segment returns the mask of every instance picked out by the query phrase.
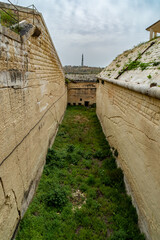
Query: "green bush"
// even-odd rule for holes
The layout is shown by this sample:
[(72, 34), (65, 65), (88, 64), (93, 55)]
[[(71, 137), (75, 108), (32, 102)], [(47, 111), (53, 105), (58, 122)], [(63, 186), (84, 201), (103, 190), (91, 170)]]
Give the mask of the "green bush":
[(113, 156), (112, 155), (112, 151), (111, 153), (110, 149), (105, 149), (107, 150), (98, 150), (94, 153), (94, 157), (100, 160), (102, 160), (106, 158), (107, 157)]
[(83, 157), (88, 160), (92, 159), (92, 155), (93, 155), (91, 151), (86, 151), (83, 153)]
[(102, 186), (101, 190), (102, 192), (103, 195), (104, 193), (105, 198), (109, 199), (109, 200), (117, 202), (118, 201), (119, 202), (120, 197), (120, 193), (118, 189), (114, 188), (109, 186), (105, 187)]
[(90, 159), (84, 159), (83, 162), (84, 166), (88, 169), (90, 169), (92, 166), (92, 160)]
[(82, 159), (81, 155), (78, 154), (74, 152), (75, 153), (69, 153), (66, 155), (66, 159), (68, 163), (72, 164), (77, 165), (80, 160)]
[(65, 153), (62, 151), (58, 154), (55, 150), (51, 149), (48, 149), (48, 153), (46, 159), (46, 166), (51, 167), (55, 167), (64, 168), (66, 165), (65, 159), (63, 158), (62, 159), (62, 155), (64, 157)]
[(95, 183), (96, 182), (95, 179), (94, 175), (90, 174), (86, 181), (88, 185), (93, 186)]
[(130, 238), (129, 239), (128, 235), (124, 230), (120, 229), (120, 230), (114, 232), (110, 238), (108, 239), (111, 240), (129, 240)]
[(67, 150), (68, 153), (72, 153), (74, 151), (75, 147), (73, 144), (69, 144), (71, 145), (68, 145)]
[(55, 156), (55, 151), (52, 149), (48, 149), (48, 152), (46, 158), (46, 164), (50, 164)]
[(99, 202), (92, 198), (88, 198), (86, 202), (87, 206), (85, 207), (90, 208), (93, 210), (94, 210), (98, 211), (101, 206), (101, 204)]
[(67, 194), (65, 190), (60, 186), (55, 187), (57, 188), (53, 188), (48, 191), (47, 192), (44, 197), (44, 199), (47, 205), (50, 206), (58, 208), (61, 208), (65, 206), (68, 201)]
[(86, 192), (88, 188), (88, 187), (86, 183), (82, 183), (79, 188), (82, 192)]
[(118, 153), (117, 148), (114, 152), (115, 157), (118, 157)]
[(116, 160), (113, 156), (109, 158), (108, 158), (103, 161), (103, 165), (105, 169), (107, 169), (111, 170), (117, 168), (116, 161)]
[(105, 183), (105, 186), (111, 186), (112, 184), (111, 185), (111, 180), (109, 176), (107, 175), (103, 175), (105, 176), (101, 177), (101, 181), (104, 185)]
[(97, 197), (97, 192), (96, 188), (90, 188), (87, 192), (87, 198), (89, 195), (89, 198), (96, 199)]
[(120, 188), (123, 188), (124, 190), (124, 185), (123, 174), (122, 170), (119, 168), (118, 168), (108, 171), (108, 175), (110, 179), (111, 183), (111, 186), (116, 186)]

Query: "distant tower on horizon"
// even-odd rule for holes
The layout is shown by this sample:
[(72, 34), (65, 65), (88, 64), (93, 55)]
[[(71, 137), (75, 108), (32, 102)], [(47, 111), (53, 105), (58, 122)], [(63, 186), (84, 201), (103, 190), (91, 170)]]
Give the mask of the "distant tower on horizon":
[(84, 65), (84, 57), (82, 53), (82, 56), (81, 67), (85, 66)]

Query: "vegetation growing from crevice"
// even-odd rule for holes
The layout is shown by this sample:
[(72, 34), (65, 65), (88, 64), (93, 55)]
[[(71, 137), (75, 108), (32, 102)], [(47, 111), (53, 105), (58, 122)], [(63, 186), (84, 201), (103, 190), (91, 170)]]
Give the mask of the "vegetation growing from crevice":
[(138, 68), (140, 64), (140, 61), (133, 61), (128, 64), (127, 65), (127, 70), (133, 70)]
[(147, 76), (149, 80), (150, 79), (153, 77), (150, 75)]
[(66, 84), (70, 83), (70, 80), (67, 78), (65, 78), (65, 82)]
[(158, 62), (154, 62), (153, 65), (154, 66), (158, 66), (160, 64), (159, 60)]
[(13, 31), (19, 34), (19, 33), (21, 30), (21, 29), (18, 24), (18, 20), (16, 20), (17, 18), (16, 14), (14, 14), (10, 9), (8, 10), (4, 10), (6, 11), (0, 10), (0, 23), (1, 25), (9, 28)]
[(1, 25), (8, 27), (12, 26), (13, 24), (17, 23), (15, 14), (12, 14), (14, 13), (10, 10), (6, 10), (6, 12), (5, 12), (2, 10), (0, 10), (0, 17)]
[(126, 64), (124, 66), (121, 71), (117, 72), (120, 74), (121, 74), (126, 71), (135, 70), (139, 68), (143, 71), (144, 70), (148, 67), (154, 65), (152, 66), (157, 66), (158, 64), (159, 63), (154, 63), (150, 62), (146, 63), (141, 62), (141, 61), (136, 60), (134, 61), (130, 61)]
[[(106, 239), (111, 240), (144, 240), (144, 236), (140, 232), (137, 224), (138, 220), (135, 208), (132, 206), (130, 197), (126, 195), (125, 190), (122, 170), (116, 166), (116, 162), (109, 145), (105, 138), (95, 112), (95, 108), (87, 108), (80, 106), (69, 106), (66, 112), (65, 117), (60, 127), (54, 144), (52, 149), (48, 150), (45, 167), (37, 192), (33, 201), (21, 222), (19, 231), (16, 240), (68, 240), (102, 240)], [(117, 150), (115, 150), (115, 155), (118, 156)]]
[(139, 67), (140, 67), (142, 71), (146, 69), (147, 67), (151, 65), (150, 61), (149, 63), (140, 63)]

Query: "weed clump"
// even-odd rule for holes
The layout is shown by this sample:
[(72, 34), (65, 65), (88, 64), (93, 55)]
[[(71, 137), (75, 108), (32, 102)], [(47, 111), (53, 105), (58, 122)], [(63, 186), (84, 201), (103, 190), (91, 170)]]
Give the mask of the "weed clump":
[(0, 24), (3, 26), (10, 28), (10, 29), (18, 34), (19, 34), (22, 28), (18, 25), (18, 22), (16, 14), (14, 14), (12, 10), (8, 9), (10, 10), (4, 10), (6, 11), (0, 10)]
[(114, 234), (108, 239), (111, 240), (128, 240), (128, 235), (124, 230), (120, 229), (120, 230), (114, 232)]
[(6, 12), (5, 12), (2, 10), (0, 10), (0, 17), (1, 23), (2, 25), (7, 27), (11, 27), (12, 25), (17, 23), (16, 19), (16, 15), (14, 14), (13, 13), (11, 10), (6, 10)]
[(111, 157), (104, 160), (103, 162), (103, 166), (106, 170), (107, 169), (111, 170), (116, 168), (117, 167), (115, 159), (112, 155)]
[(112, 154), (110, 150), (111, 149), (106, 149), (108, 150), (98, 150), (94, 153), (94, 157), (100, 160), (102, 160), (106, 158), (107, 157), (113, 156), (112, 155)]
[(95, 184), (95, 177), (91, 174), (90, 174), (86, 181), (88, 185), (92, 186), (93, 185)]
[(67, 194), (67, 192), (62, 188), (64, 187), (58, 186), (54, 187), (53, 185), (52, 189), (49, 189), (49, 192), (48, 190), (44, 197), (44, 201), (46, 202), (47, 206), (51, 206), (57, 208), (61, 208), (65, 206), (68, 201)]
[(150, 64), (151, 63), (140, 63), (140, 67), (142, 71), (146, 69)]
[(133, 70), (138, 68), (140, 64), (140, 61), (132, 61), (132, 62), (128, 64), (127, 70)]
[(158, 66), (160, 63), (160, 62), (155, 62), (154, 61), (153, 66)]
[(73, 144), (69, 144), (71, 145), (68, 145), (67, 150), (68, 153), (72, 153), (74, 151), (75, 147)]
[(147, 78), (150, 79), (153, 77), (150, 75), (148, 75)]
[(115, 157), (118, 157), (118, 153), (117, 148), (114, 152)]

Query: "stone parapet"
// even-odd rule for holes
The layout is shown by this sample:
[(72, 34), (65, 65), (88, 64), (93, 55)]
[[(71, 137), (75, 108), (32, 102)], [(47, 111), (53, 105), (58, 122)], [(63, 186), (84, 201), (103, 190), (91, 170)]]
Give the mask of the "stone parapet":
[(132, 90), (136, 92), (141, 93), (145, 95), (147, 95), (155, 98), (160, 99), (160, 87), (154, 86), (156, 87), (151, 87), (146, 84), (141, 85), (126, 81), (111, 79), (108, 79), (104, 77), (98, 77), (99, 80), (106, 81), (110, 83), (112, 83), (119, 86)]
[[(63, 117), (66, 108), (67, 100), (67, 90), (65, 84), (63, 69), (41, 14), (36, 14), (37, 20), (34, 26), (41, 29), (41, 34), (35, 37), (32, 31), (27, 36), (23, 42), (19, 35), (4, 27), (0, 27), (0, 98), (1, 102), (0, 107), (0, 171), (0, 240), (10, 240), (14, 234), (14, 232), (25, 212), (35, 193), (45, 162), (46, 155), (48, 147), (52, 145), (54, 139), (59, 125)], [(24, 9), (21, 13), (21, 20), (26, 19), (26, 14), (31, 14)], [(32, 24), (32, 15), (30, 19), (28, 15), (27, 21)], [(8, 8), (8, 3), (4, 5)]]
[(102, 126), (104, 132), (111, 146), (118, 150), (118, 156), (117, 160), (124, 172), (127, 191), (132, 196), (133, 204), (136, 206), (139, 218), (139, 224), (141, 229), (145, 234), (148, 240), (160, 240), (160, 174), (159, 176), (160, 168), (160, 110), (159, 89), (157, 88), (146, 89), (142, 86), (137, 86), (114, 80), (109, 81), (102, 78), (97, 85), (97, 96), (96, 100), (97, 108), (97, 114)]

